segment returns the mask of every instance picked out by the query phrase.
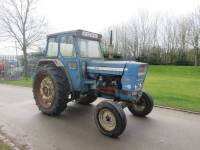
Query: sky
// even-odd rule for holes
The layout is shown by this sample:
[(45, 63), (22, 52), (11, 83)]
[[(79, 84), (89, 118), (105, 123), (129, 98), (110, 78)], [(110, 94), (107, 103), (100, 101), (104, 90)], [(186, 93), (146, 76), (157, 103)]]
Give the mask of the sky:
[[(167, 13), (173, 15), (177, 15), (186, 14), (191, 12), (199, 5), (200, 7), (200, 0), (97, 0), (38, 0), (37, 10), (39, 15), (45, 16), (48, 22), (48, 33), (52, 33), (71, 30), (78, 29), (83, 29), (95, 32), (100, 32), (104, 29), (109, 26), (123, 23), (131, 19), (134, 15), (140, 11), (147, 11), (150, 13)], [(0, 50), (0, 54), (15, 54), (15, 50), (11, 48), (8, 48), (7, 43), (2, 43), (1, 41), (0, 45), (0, 49), (7, 49), (5, 50)]]
[(86, 29), (90, 31), (99, 32), (105, 28), (111, 25), (118, 24), (128, 21), (133, 15), (139, 11), (143, 10), (147, 10), (151, 13), (160, 12), (164, 12), (170, 13), (176, 15), (187, 13), (192, 11), (196, 6), (200, 5), (200, 0), (97, 0), (40, 0), (38, 9), (41, 13), (47, 17), (49, 24), (49, 32), (53, 32), (64, 31), (74, 29)]

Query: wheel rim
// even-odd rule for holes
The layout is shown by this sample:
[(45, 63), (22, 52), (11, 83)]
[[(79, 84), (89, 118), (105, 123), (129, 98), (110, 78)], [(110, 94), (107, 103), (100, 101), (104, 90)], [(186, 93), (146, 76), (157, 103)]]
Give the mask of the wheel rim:
[(53, 82), (51, 78), (47, 76), (45, 77), (44, 77), (41, 81), (39, 89), (39, 101), (42, 106), (46, 108), (48, 108), (52, 105), (54, 98), (55, 94), (55, 90)]
[(116, 120), (115, 116), (112, 111), (111, 111), (108, 109), (103, 109), (99, 111), (99, 115), (98, 116), (99, 122), (102, 128), (106, 130), (107, 131), (111, 131), (115, 129), (116, 127)]
[(146, 106), (145, 100), (141, 99), (139, 103), (136, 103), (132, 104), (132, 108), (136, 111), (140, 112), (145, 111), (143, 110), (147, 107)]

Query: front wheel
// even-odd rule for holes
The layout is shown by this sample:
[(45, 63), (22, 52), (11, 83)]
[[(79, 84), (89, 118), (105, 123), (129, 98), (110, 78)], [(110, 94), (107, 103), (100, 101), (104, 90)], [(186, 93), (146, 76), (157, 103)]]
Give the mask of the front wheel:
[(99, 103), (96, 108), (95, 113), (95, 122), (98, 128), (101, 133), (107, 136), (113, 137), (117, 137), (122, 134), (124, 130), (126, 127), (126, 123), (127, 123), (125, 114), (121, 106), (118, 104), (114, 102), (110, 101), (104, 101), (100, 103)]
[(141, 117), (145, 117), (147, 115), (152, 111), (154, 103), (153, 104), (153, 99), (148, 93), (144, 92), (143, 92), (141, 97), (139, 101), (136, 103), (132, 103), (128, 104), (128, 108), (133, 115)]

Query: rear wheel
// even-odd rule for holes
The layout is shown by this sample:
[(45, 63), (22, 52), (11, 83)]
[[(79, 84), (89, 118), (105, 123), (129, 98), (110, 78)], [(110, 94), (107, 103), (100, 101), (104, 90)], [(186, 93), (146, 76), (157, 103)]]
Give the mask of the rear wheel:
[(143, 92), (141, 97), (139, 101), (140, 102), (128, 104), (128, 108), (133, 115), (137, 116), (144, 117), (150, 113), (152, 111), (154, 103), (153, 105), (153, 99), (148, 93), (144, 92)]
[(59, 115), (66, 107), (66, 99), (68, 96), (69, 90), (69, 86), (68, 81), (61, 69), (56, 67), (57, 66), (50, 65), (46, 65), (48, 66), (43, 66), (37, 69), (34, 79), (33, 84), (33, 93), (36, 104), (41, 111), (45, 114), (50, 115)]
[(99, 103), (96, 108), (95, 113), (95, 122), (98, 128), (101, 133), (107, 136), (113, 137), (117, 137), (122, 134), (124, 130), (126, 127), (126, 123), (127, 123), (125, 114), (121, 106), (118, 104), (114, 102), (108, 101), (104, 101), (100, 103)]

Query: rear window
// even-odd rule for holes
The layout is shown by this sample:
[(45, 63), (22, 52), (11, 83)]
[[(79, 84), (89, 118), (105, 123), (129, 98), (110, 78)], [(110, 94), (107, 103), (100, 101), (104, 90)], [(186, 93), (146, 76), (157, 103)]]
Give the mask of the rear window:
[(47, 49), (48, 47), (47, 52), (47, 56), (53, 57), (51, 56), (57, 56), (58, 54), (58, 42), (57, 38), (53, 37), (55, 38), (49, 38), (48, 43)]

